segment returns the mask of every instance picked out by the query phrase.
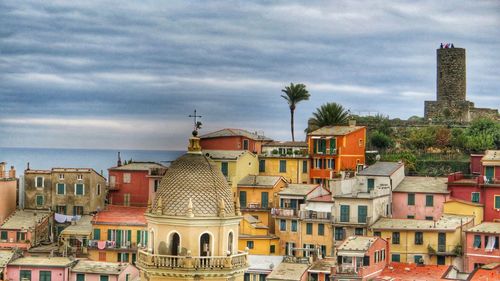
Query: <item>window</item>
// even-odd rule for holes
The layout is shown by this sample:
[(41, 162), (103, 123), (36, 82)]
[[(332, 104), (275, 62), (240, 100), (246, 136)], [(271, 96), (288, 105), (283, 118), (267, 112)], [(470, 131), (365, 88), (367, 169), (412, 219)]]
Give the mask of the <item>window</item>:
[(248, 139), (244, 139), (243, 142), (243, 150), (249, 150), (249, 141)]
[(44, 196), (42, 195), (37, 195), (36, 198), (36, 205), (39, 206), (43, 206), (44, 202)]
[(433, 217), (431, 216), (427, 216), (426, 215), (425, 220), (433, 220)]
[(93, 231), (93, 239), (96, 240), (100, 240), (100, 229), (94, 228)]
[(303, 160), (302, 171), (303, 173), (307, 173), (308, 172), (308, 168), (307, 165), (308, 161), (307, 160)]
[(97, 196), (99, 196), (101, 193), (101, 185), (99, 184), (97, 184), (96, 189)]
[(107, 275), (100, 275), (100, 281), (109, 281), (109, 276)]
[(222, 174), (226, 177), (228, 176), (228, 162), (221, 162), (221, 170)]
[(20, 280), (24, 280), (23, 279), (27, 280), (31, 280), (31, 270), (20, 270)]
[(84, 193), (84, 184), (80, 183), (76, 183), (78, 184), (75, 184), (75, 195), (84, 195), (85, 191)]
[(392, 262), (400, 262), (400, 254), (392, 254)]
[(334, 159), (328, 159), (326, 160), (327, 162), (327, 168), (330, 169), (335, 169), (335, 163)]
[(131, 244), (131, 230), (110, 229), (108, 229), (107, 234), (107, 240), (111, 241), (115, 241), (116, 245), (116, 247), (126, 248), (130, 246)]
[(297, 232), (297, 220), (292, 220), (291, 223), (291, 231), (293, 232)]
[(0, 239), (3, 240), (7, 240), (8, 238), (8, 232), (6, 231), (1, 231), (0, 234)]
[(148, 232), (145, 230), (137, 230), (137, 244), (139, 244), (144, 247), (146, 247), (148, 243)]
[(59, 180), (64, 180), (64, 174), (59, 174)]
[(275, 253), (275, 245), (270, 245), (270, 253)]
[(410, 206), (414, 206), (415, 204), (415, 194), (411, 193), (409, 193), (408, 196), (407, 201), (407, 205)]
[(337, 139), (333, 138), (332, 139), (331, 138), (329, 142), (330, 144), (330, 155), (332, 155), (336, 154), (336, 140)]
[(126, 276), (125, 281), (130, 281), (130, 274), (126, 274), (125, 276), (125, 278)]
[(58, 183), (57, 186), (57, 194), (60, 195), (64, 195), (66, 193), (65, 188), (65, 184), (63, 183)]
[(446, 257), (444, 256), (437, 256), (437, 264), (440, 265), (445, 265), (446, 261)]
[(363, 139), (359, 139), (359, 146), (362, 147), (363, 145)]
[(73, 215), (83, 215), (83, 206), (74, 206), (73, 209)]
[(364, 232), (363, 228), (355, 228), (355, 235), (361, 235), (361, 237), (364, 233)]
[(344, 232), (343, 228), (336, 227), (334, 231), (335, 233), (334, 232), (335, 238), (335, 240), (338, 241), (344, 240)]
[(56, 213), (62, 214), (66, 215), (67, 209), (65, 205), (57, 205), (56, 208)]
[(407, 218), (409, 219), (413, 219), (416, 217), (413, 215), (408, 215)]
[(279, 170), (280, 173), (286, 173), (286, 160), (280, 160), (279, 165), (280, 165)]
[(247, 241), (247, 246), (249, 249), (253, 249), (254, 247), (254, 241)]
[(423, 264), (423, 257), (420, 255), (414, 255), (414, 263), (417, 264)]
[(364, 256), (363, 259), (363, 266), (369, 266), (370, 264), (370, 256)]
[(311, 223), (306, 223), (306, 234), (308, 235), (312, 235), (313, 229), (313, 224)]
[(415, 232), (415, 239), (414, 244), (419, 245), (423, 245), (423, 232)]
[(25, 241), (26, 239), (26, 233), (24, 232), (17, 232), (16, 235), (17, 241)]
[[(325, 257), (327, 253), (327, 249), (326, 245), (322, 245), (320, 246), (321, 250), (321, 253), (322, 257)], [(324, 279), (327, 281), (330, 279)]]
[(51, 281), (51, 271), (40, 271), (39, 274), (39, 281)]
[(478, 192), (472, 192), (471, 195), (471, 202), (478, 203), (479, 203), (480, 199), (480, 193)]
[(426, 206), (431, 207), (433, 206), (433, 195), (426, 195)]
[(341, 205), (340, 214), (340, 221), (343, 222), (349, 222), (350, 205)]
[(99, 251), (99, 261), (106, 261), (106, 252)]
[(265, 161), (266, 160), (263, 159), (259, 160), (259, 172), (265, 172)]
[(286, 242), (285, 245), (285, 255), (295, 255), (295, 249), (294, 251), (295, 245), (295, 243), (291, 242)]
[(500, 195), (496, 196), (495, 197), (494, 205), (495, 207), (493, 208), (497, 209), (500, 209)]
[(324, 224), (320, 223), (319, 225), (318, 223), (318, 235), (323, 236), (324, 236)]
[(129, 253), (117, 253), (117, 261), (120, 262), (129, 262)]
[(246, 191), (240, 191), (239, 193), (240, 207), (242, 208), (246, 208), (247, 204), (246, 195)]
[(367, 206), (359, 205), (358, 208), (358, 223), (366, 223), (367, 221)]
[(488, 182), (488, 183), (492, 183), (491, 182), (494, 176), (494, 167), (492, 166), (486, 166), (485, 169), (485, 177), (487, 178)]
[(251, 281), (250, 274), (248, 273), (244, 273), (244, 281)]
[(370, 192), (372, 190), (374, 190), (375, 183), (375, 179), (369, 178), (368, 180), (367, 178), (367, 182), (368, 192)]
[(85, 274), (79, 273), (77, 273), (76, 277), (76, 281), (85, 281)]
[(286, 220), (282, 219), (280, 219), (280, 231), (286, 231)]
[(392, 244), (400, 244), (400, 233), (398, 232), (393, 232), (392, 235)]
[(44, 177), (36, 177), (35, 179), (35, 183), (36, 187), (40, 188), (43, 187), (44, 187)]
[(154, 192), (157, 192), (160, 182), (160, 180), (154, 180)]
[(269, 193), (267, 192), (262, 192), (261, 195), (261, 207), (264, 208), (268, 208), (269, 206)]
[(375, 235), (373, 236), (380, 237), (381, 237), (381, 232), (380, 231), (376, 231), (372, 233)]
[(475, 248), (481, 248), (481, 236), (479, 235), (474, 235), (474, 239), (473, 246)]

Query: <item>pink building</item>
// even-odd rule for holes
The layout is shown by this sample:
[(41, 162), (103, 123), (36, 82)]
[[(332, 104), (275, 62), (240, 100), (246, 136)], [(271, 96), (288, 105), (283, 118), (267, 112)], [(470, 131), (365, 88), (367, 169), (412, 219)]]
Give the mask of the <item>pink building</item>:
[(8, 216), (9, 216), (14, 212), (16, 208), (17, 196), (17, 186), (16, 171), (12, 165), (9, 171), (5, 170), (6, 162), (0, 162), (0, 194), (3, 194), (0, 198), (0, 224), (2, 224)]
[(132, 265), (128, 263), (120, 263), (104, 262), (84, 260), (79, 260), (77, 264), (71, 269), (70, 278), (68, 281), (128, 281), (135, 280), (139, 276), (139, 272), (137, 268)]
[(68, 281), (70, 272), (70, 268), (75, 262), (66, 257), (23, 257), (14, 260), (7, 265), (6, 280), (21, 280), (24, 278), (33, 281)]
[(52, 213), (48, 211), (36, 210), (18, 210), (8, 217), (0, 227), (0, 248), (6, 248), (11, 249), (16, 247), (23, 250), (27, 250), (34, 246), (38, 245), (43, 241), (48, 241), (50, 236), (49, 227), (49, 222), (52, 217)]
[(393, 218), (402, 219), (417, 219), (438, 220), (443, 213), (444, 202), (446, 202), (449, 197), (449, 192), (446, 184), (447, 178), (421, 177), (406, 177), (399, 186), (396, 187), (392, 194), (392, 212)]
[(332, 267), (332, 281), (341, 280), (371, 280), (379, 275), (388, 263), (389, 256), (389, 245), (386, 240), (379, 237), (355, 236), (350, 236), (341, 245), (337, 247), (337, 266)]
[(500, 223), (488, 222), (483, 222), (483, 223), (471, 228), (466, 231), (465, 261), (465, 272), (471, 272), (475, 269), (487, 264), (494, 263), (500, 263), (500, 240), (499, 242), (500, 234)]

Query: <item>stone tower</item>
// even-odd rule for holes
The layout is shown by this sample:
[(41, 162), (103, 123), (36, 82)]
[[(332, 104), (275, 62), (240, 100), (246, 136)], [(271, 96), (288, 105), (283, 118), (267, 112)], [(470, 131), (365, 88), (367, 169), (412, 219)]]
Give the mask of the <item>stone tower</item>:
[(462, 48), (441, 48), (437, 50), (437, 101), (450, 103), (466, 101), (466, 51)]

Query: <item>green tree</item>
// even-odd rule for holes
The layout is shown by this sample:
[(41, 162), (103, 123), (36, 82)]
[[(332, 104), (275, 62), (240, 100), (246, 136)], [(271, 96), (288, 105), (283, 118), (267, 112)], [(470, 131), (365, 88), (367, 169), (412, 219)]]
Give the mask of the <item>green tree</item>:
[(415, 128), (411, 130), (410, 131), (409, 139), (407, 140), (409, 148), (417, 149), (420, 150), (424, 150), (427, 148), (434, 146), (436, 143), (436, 131), (435, 127), (424, 127), (420, 128)]
[(480, 118), (472, 121), (470, 127), (466, 131), (467, 136), (475, 137), (487, 135), (493, 137), (494, 147), (488, 147), (487, 149), (497, 148), (498, 150), (500, 147), (500, 122), (485, 118)]
[(310, 95), (307, 90), (305, 84), (296, 84), (290, 83), (290, 85), (285, 87), (282, 91), (285, 95), (281, 95), (287, 102), (289, 106), (291, 115), (291, 129), (292, 141), (294, 141), (294, 112), (298, 103), (305, 100), (309, 100)]
[(316, 109), (316, 112), (313, 112), (313, 116), (308, 121), (308, 127), (305, 132), (311, 132), (322, 127), (327, 126), (342, 125), (346, 124), (349, 116), (349, 114), (344, 108), (344, 107), (336, 103), (332, 102), (333, 103), (327, 103)]
[(393, 142), (391, 138), (389, 136), (382, 132), (376, 130), (372, 134), (371, 132), (369, 140), (371, 145), (379, 149), (385, 150), (386, 149), (393, 146)]

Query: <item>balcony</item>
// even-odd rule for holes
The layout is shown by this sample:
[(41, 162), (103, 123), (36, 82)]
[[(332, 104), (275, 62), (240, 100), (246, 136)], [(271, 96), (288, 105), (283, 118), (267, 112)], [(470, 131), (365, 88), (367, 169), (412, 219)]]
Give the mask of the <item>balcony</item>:
[(357, 275), (359, 267), (355, 267), (354, 265), (350, 264), (343, 264), (335, 267), (336, 271), (336, 274), (355, 275)]
[(268, 206), (261, 206), (263, 205), (259, 202), (252, 202), (254, 203), (249, 203), (245, 206), (242, 206), (241, 209), (243, 210), (250, 211), (255, 210), (253, 211), (265, 210), (269, 210), (273, 203), (274, 202), (270, 202), (266, 205)]
[(298, 218), (299, 216), (299, 210), (295, 209), (272, 209), (271, 212), (272, 215), (276, 217), (294, 218)]
[(101, 241), (106, 243), (106, 245), (103, 249), (99, 249), (98, 244), (99, 240), (89, 240), (88, 243), (88, 249), (102, 250), (106, 250), (127, 251), (131, 251), (135, 252), (138, 248), (142, 248), (141, 244), (132, 243), (128, 242), (122, 243), (122, 245), (117, 245), (115, 241)]
[(190, 270), (205, 270), (209, 271), (216, 270), (225, 270), (243, 269), (247, 267), (248, 265), (246, 252), (241, 252), (235, 255), (227, 256), (183, 256), (161, 255), (153, 254), (139, 249), (137, 263), (138, 267), (144, 269), (150, 268), (159, 269), (163, 268), (167, 269)]
[(433, 244), (429, 244), (428, 247), (428, 252), (430, 256), (434, 255), (441, 256), (461, 256), (463, 252), (462, 247), (461, 245), (451, 245)]
[(333, 218), (331, 212), (327, 212), (307, 211), (300, 211), (300, 218), (304, 220), (326, 221), (333, 222)]
[(342, 217), (334, 217), (333, 219), (333, 223), (343, 225), (341, 224), (348, 225), (355, 225), (366, 226), (370, 223), (371, 219), (371, 217), (348, 217), (350, 218)]

